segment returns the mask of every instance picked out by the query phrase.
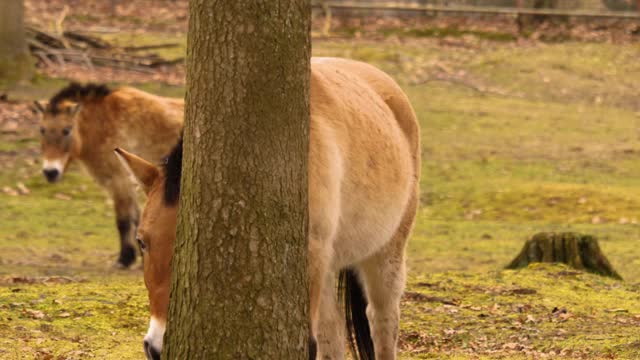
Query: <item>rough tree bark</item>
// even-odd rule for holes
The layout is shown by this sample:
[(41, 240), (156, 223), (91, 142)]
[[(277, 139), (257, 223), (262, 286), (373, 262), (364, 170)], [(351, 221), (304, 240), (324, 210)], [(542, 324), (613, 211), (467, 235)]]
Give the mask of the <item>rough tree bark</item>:
[(601, 275), (621, 279), (620, 275), (614, 270), (610, 263), (600, 249), (597, 239), (590, 235), (584, 235), (572, 233), (538, 233), (528, 240), (518, 256), (506, 267), (509, 269), (516, 269), (528, 266), (530, 263), (539, 262), (551, 262), (564, 263), (574, 268), (587, 271)]
[(24, 16), (23, 0), (0, 0), (0, 87), (8, 86), (20, 80), (27, 79), (31, 72), (32, 62), (26, 44), (25, 40), (23, 16)]
[(164, 359), (300, 359), (307, 356), (308, 328), (307, 229), (308, 223), (307, 180), (310, 56), (310, 5), (308, 0), (284, 0), (260, 2), (191, 0), (188, 39), (186, 114), (182, 185), (175, 251), (172, 266), (171, 296)]

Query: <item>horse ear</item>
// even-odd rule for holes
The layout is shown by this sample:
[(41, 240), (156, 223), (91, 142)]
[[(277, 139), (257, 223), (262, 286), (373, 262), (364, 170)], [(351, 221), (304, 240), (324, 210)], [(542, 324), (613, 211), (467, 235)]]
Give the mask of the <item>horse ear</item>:
[(119, 148), (113, 150), (128, 167), (130, 171), (142, 186), (146, 194), (149, 193), (155, 181), (160, 175), (158, 168), (151, 163), (137, 156)]
[(76, 117), (75, 116), (81, 109), (82, 105), (78, 103), (74, 103), (74, 104), (69, 106), (66, 110), (68, 114), (72, 117)]
[(33, 103), (32, 111), (35, 113), (43, 113), (45, 112), (45, 108), (46, 106), (41, 102), (37, 100), (36, 99)]

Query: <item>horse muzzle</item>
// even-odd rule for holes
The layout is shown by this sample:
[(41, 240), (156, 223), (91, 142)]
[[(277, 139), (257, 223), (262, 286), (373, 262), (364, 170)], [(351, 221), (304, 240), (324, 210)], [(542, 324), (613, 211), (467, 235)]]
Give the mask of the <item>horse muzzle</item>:
[(161, 358), (161, 352), (152, 346), (150, 342), (146, 340), (144, 342), (144, 349), (145, 355), (148, 360), (160, 360)]
[(49, 183), (54, 183), (58, 181), (62, 176), (64, 169), (64, 161), (60, 159), (51, 160), (46, 158), (43, 163), (43, 171), (42, 169), (43, 174)]
[(156, 318), (152, 317), (151, 318), (148, 331), (144, 339), (144, 349), (145, 355), (148, 360), (161, 360), (161, 355), (163, 343), (163, 338), (165, 330), (165, 321), (158, 321)]
[(57, 182), (60, 178), (61, 172), (57, 169), (43, 169), (43, 174), (49, 183), (53, 183)]

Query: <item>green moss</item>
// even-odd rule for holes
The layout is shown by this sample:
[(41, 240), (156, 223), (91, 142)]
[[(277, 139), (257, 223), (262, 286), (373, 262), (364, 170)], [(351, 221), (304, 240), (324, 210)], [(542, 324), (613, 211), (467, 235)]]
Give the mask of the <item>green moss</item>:
[(148, 83), (130, 84), (144, 91), (163, 96), (179, 98), (184, 98), (185, 94), (185, 88), (182, 86), (175, 86), (162, 83), (152, 83)]
[(412, 279), (403, 308), (404, 347), (412, 352), (411, 358), (443, 358), (442, 354), (455, 358), (496, 358), (529, 358), (544, 355), (556, 358), (603, 358), (609, 356), (627, 359), (636, 358), (640, 353), (637, 344), (638, 315), (640, 311), (637, 286), (625, 285), (617, 281), (573, 270), (561, 265), (535, 264), (524, 270), (473, 274), (452, 272), (419, 276)]
[[(0, 356), (4, 359), (42, 358), (90, 358), (113, 359), (140, 359), (142, 352), (142, 339), (148, 319), (148, 307), (141, 281), (130, 276), (126, 277), (120, 275), (106, 277), (99, 281), (65, 283), (67, 279), (50, 278), (46, 284), (0, 286)], [(62, 284), (54, 283), (61, 280)]]
[(182, 58), (186, 57), (186, 34), (175, 33), (163, 34), (148, 32), (143, 33), (119, 32), (114, 34), (108, 34), (102, 35), (103, 39), (116, 46), (122, 47), (135, 46), (143, 46), (173, 43), (179, 44), (178, 46), (164, 49), (155, 49), (144, 51), (139, 51), (135, 54), (145, 55), (143, 54), (156, 54), (167, 60)]

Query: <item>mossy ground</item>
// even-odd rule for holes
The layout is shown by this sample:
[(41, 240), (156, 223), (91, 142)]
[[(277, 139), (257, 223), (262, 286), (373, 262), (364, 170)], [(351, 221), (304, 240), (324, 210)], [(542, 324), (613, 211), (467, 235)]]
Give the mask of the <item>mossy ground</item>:
[[(372, 41), (315, 40), (314, 55), (351, 57), (375, 64), (397, 78), (411, 99), (422, 124), (423, 155), (422, 204), (408, 252), (409, 284), (403, 307), (401, 343), (402, 359), (533, 358), (639, 358), (640, 294), (640, 255), (637, 244), (640, 239), (640, 168), (637, 157), (640, 153), (639, 46), (579, 43), (522, 45), (466, 38), (452, 47), (432, 39)], [(112, 210), (100, 188), (74, 166), (61, 183), (51, 186), (42, 179), (37, 161), (37, 129), (34, 125), (15, 134), (0, 134), (0, 188), (24, 182), (31, 194), (15, 197), (0, 193), (0, 359), (82, 359), (139, 359), (147, 323), (147, 300), (139, 265), (126, 272), (110, 268), (117, 255), (117, 237)], [(501, 269), (517, 254), (526, 239), (536, 232), (566, 230), (598, 235), (603, 250), (625, 281), (621, 282), (575, 271), (559, 266), (536, 266), (515, 272)], [(160, 94), (180, 95), (183, 89), (151, 83), (140, 86)]]

